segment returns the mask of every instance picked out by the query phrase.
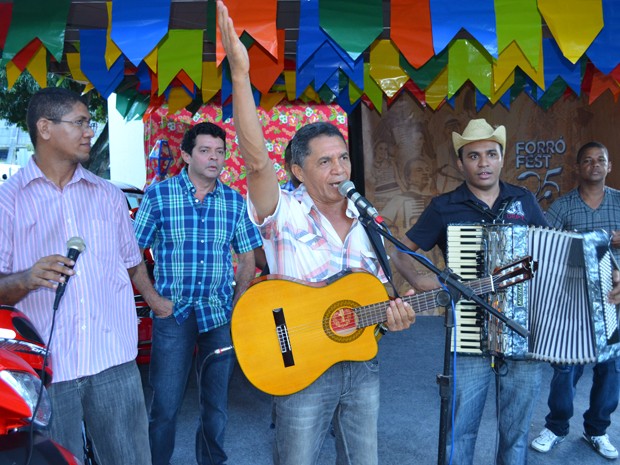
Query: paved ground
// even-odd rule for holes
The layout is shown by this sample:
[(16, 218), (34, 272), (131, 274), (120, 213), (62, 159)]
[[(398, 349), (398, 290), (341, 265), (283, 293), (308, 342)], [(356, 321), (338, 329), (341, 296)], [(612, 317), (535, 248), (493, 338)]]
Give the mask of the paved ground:
[[(406, 332), (389, 334), (381, 341), (379, 355), (382, 373), (382, 401), (379, 427), (380, 465), (428, 465), (437, 463), (437, 452), (440, 403), (436, 375), (442, 371), (444, 338), (442, 317), (420, 317), (414, 327)], [(271, 463), (271, 404), (270, 397), (252, 387), (237, 368), (231, 385), (229, 412), (230, 416), (226, 443), (231, 465), (259, 465)], [(609, 462), (596, 454), (581, 438), (582, 428), (582, 413), (587, 408), (591, 374), (589, 367), (579, 385), (575, 407), (575, 416), (571, 422), (571, 433), (565, 441), (547, 455), (530, 450), (528, 461), (530, 465), (602, 464)], [(196, 423), (196, 389), (193, 380), (189, 386), (179, 421), (176, 449), (171, 465), (185, 465), (194, 463), (194, 434)], [(488, 397), (477, 445), (475, 463), (479, 465), (492, 464), (496, 443), (494, 389)], [(547, 365), (541, 394), (538, 401), (539, 407), (533, 418), (530, 435), (533, 440), (544, 425), (548, 384), (552, 371)], [(334, 440), (329, 436), (325, 442), (318, 465), (335, 463)], [(620, 447), (620, 425), (615, 414), (609, 436)], [(142, 366), (145, 377), (149, 367)]]

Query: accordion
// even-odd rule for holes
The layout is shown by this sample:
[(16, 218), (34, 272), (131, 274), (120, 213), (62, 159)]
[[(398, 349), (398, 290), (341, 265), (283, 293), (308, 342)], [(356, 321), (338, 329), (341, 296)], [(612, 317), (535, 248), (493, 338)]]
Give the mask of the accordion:
[(529, 337), (525, 338), (514, 332), (496, 317), (488, 315), (473, 302), (461, 301), (456, 304), (456, 345), (451, 349), (461, 353), (494, 355), (514, 359), (530, 359), (568, 364), (601, 362), (620, 355), (620, 337), (618, 325), (618, 306), (608, 303), (606, 297), (612, 286), (612, 271), (615, 263), (609, 245), (609, 235), (601, 230), (584, 233), (577, 233), (517, 225), (457, 224), (448, 226), (447, 265), (464, 280), (474, 279), (487, 274), (497, 267), (510, 262), (519, 257), (530, 255), (539, 267), (532, 280), (520, 283), (487, 297), (488, 302), (506, 316), (529, 330)]

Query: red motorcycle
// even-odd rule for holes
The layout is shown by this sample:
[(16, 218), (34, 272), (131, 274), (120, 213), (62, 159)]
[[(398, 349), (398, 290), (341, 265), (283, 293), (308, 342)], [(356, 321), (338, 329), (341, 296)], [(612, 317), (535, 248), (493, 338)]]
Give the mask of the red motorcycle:
[(20, 465), (81, 465), (80, 461), (67, 450), (44, 435), (41, 430), (47, 426), (51, 413), (51, 406), (45, 387), (52, 380), (51, 362), (49, 355), (45, 367), (44, 360), (47, 349), (33, 325), (23, 313), (12, 307), (0, 305), (0, 463)]

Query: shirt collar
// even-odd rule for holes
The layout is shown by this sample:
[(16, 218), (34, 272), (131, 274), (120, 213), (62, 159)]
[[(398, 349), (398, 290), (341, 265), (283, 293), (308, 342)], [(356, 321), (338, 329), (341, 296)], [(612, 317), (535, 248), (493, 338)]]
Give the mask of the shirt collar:
[[(303, 183), (302, 183), (291, 193), (295, 198), (302, 206), (305, 214), (309, 214), (312, 209), (319, 211), (314, 202), (308, 193)], [(347, 206), (346, 215), (350, 218), (359, 218), (359, 213), (353, 201), (347, 198)]]
[[(181, 171), (179, 175), (180, 182), (182, 186), (188, 190), (194, 196), (196, 189), (188, 175), (187, 168), (188, 167), (184, 167)], [(222, 182), (217, 178), (215, 186), (213, 190), (206, 195), (214, 194), (212, 195), (219, 195), (222, 189)]]
[[(460, 186), (455, 189), (450, 195), (450, 203), (464, 203), (470, 200), (480, 202), (480, 201), (470, 190), (467, 186), (465, 181)], [(509, 195), (507, 191), (507, 184), (501, 180), (499, 182), (500, 192), (497, 200), (502, 200)]]
[[(24, 168), (22, 168), (23, 172), (21, 180), (21, 187), (24, 188), (32, 182), (38, 179), (42, 179), (47, 182), (51, 182), (45, 175), (36, 163), (34, 157), (32, 155)], [(81, 164), (78, 164), (72, 177), (72, 178), (67, 185), (73, 184), (83, 180), (90, 183), (96, 183), (96, 176), (92, 173), (84, 168)]]

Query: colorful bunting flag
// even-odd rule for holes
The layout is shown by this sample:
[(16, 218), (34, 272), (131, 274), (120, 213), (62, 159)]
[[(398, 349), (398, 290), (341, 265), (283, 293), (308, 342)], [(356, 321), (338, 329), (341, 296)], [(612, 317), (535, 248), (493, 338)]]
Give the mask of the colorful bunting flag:
[(428, 106), (434, 110), (438, 109), (445, 100), (448, 94), (448, 68), (446, 67), (437, 75), (435, 79), (425, 90), (425, 95)]
[[(183, 70), (196, 85), (202, 84), (202, 78), (203, 30), (170, 30), (161, 43), (158, 48), (158, 63), (157, 72), (159, 95), (163, 94), (165, 90), (178, 73)], [(191, 83), (185, 82), (184, 84), (186, 88), (192, 87)]]
[(491, 60), (480, 47), (480, 45), (464, 39), (460, 39), (453, 42), (449, 47), (448, 68), (448, 97), (452, 97), (467, 80), (471, 81), (481, 93), (487, 97), (491, 97), (492, 77), (492, 64)]
[(474, 2), (469, 2), (449, 0), (430, 0), (430, 7), (432, 23), (433, 40), (435, 53), (439, 54), (453, 39), (456, 34), (463, 28), (467, 30), (487, 51), (492, 57), (498, 57), (494, 4), (494, 0), (478, 0)]
[(331, 0), (319, 2), (320, 26), (331, 38), (355, 60), (362, 54), (383, 31), (383, 17), (382, 0)]
[(284, 56), (285, 34), (285, 30), (277, 30), (278, 42), (278, 49), (277, 58), (268, 53), (256, 42), (249, 48), (248, 53), (251, 65), (250, 72), (250, 78), (253, 85), (263, 94), (267, 94), (284, 69)]
[(511, 42), (500, 54), (497, 60), (493, 65), (493, 77), (494, 89), (498, 89), (504, 87), (506, 80), (512, 76), (516, 67), (518, 67), (526, 74), (535, 81), (537, 85), (543, 89), (545, 88), (543, 59), (542, 52), (542, 43), (539, 44), (541, 51), (537, 54), (539, 62), (533, 67), (528, 59), (524, 56), (522, 50), (517, 46), (516, 42)]
[(603, 0), (602, 4), (604, 24), (603, 28), (586, 51), (586, 54), (596, 68), (605, 74), (612, 72), (617, 65), (620, 59), (620, 3), (616, 0)]
[(4, 47), (5, 43), (11, 21), (13, 4), (11, 3), (0, 3), (0, 52)]
[(121, 53), (120, 49), (119, 49), (111, 38), (112, 16), (112, 1), (107, 1), (106, 5), (108, 17), (106, 33), (106, 47), (105, 58), (106, 64), (109, 69), (119, 57)]
[(529, 61), (530, 66), (537, 70), (540, 63), (540, 59), (542, 36), (542, 23), (536, 0), (495, 0), (495, 11), (496, 17), (498, 50), (500, 54), (512, 43), (519, 47), (523, 56)]
[(382, 102), (383, 94), (382, 90), (374, 80), (371, 76), (370, 71), (370, 64), (365, 62), (364, 67), (364, 92), (366, 96), (372, 103), (379, 113), (383, 112), (382, 111)]
[(399, 65), (399, 52), (390, 40), (381, 40), (376, 42), (371, 46), (370, 57), (370, 74), (388, 98), (391, 98), (396, 95), (409, 79), (409, 77)]
[(602, 0), (538, 0), (538, 8), (564, 56), (572, 63), (576, 63), (585, 52), (603, 27), (603, 19)]
[(592, 83), (589, 92), (589, 104), (591, 104), (602, 95), (605, 91), (609, 91), (613, 96), (615, 102), (617, 102), (620, 94), (620, 84), (612, 77), (604, 74), (598, 70), (594, 70), (592, 78)]
[(222, 80), (221, 69), (213, 62), (203, 62), (202, 65), (203, 66), (201, 90), (202, 90), (202, 99), (205, 103), (210, 101), (219, 91), (222, 85)]
[(402, 54), (413, 67), (418, 68), (423, 65), (434, 56), (430, 9), (429, 0), (391, 0), (390, 5), (390, 37), (392, 41), (398, 48)]
[(155, 48), (168, 31), (170, 16), (171, 0), (114, 0), (114, 12), (110, 36), (113, 41), (135, 67)]
[(61, 62), (64, 47), (65, 31), (71, 0), (21, 0), (13, 2), (12, 17), (11, 22), (5, 42), (0, 66), (11, 60), (20, 50), (31, 42), (34, 38), (38, 38), (54, 57), (57, 62)]
[(576, 94), (580, 96), (581, 82), (581, 66), (579, 63), (575, 64), (571, 63), (568, 59), (564, 57), (557, 44), (552, 39), (543, 39), (543, 50), (545, 77), (545, 89), (558, 77), (561, 77)]
[(400, 67), (403, 68), (415, 84), (422, 89), (426, 89), (446, 67), (448, 63), (448, 55), (447, 51), (444, 51), (429, 60), (428, 62), (418, 69), (413, 68), (402, 56), (400, 60)]
[[(230, 16), (234, 21), (235, 30), (239, 37), (245, 31), (268, 53), (272, 56), (277, 59), (278, 48), (276, 27), (277, 5), (277, 0), (263, 0), (259, 2), (255, 0), (227, 0), (226, 3)], [(221, 41), (219, 28), (216, 29), (216, 62), (219, 67), (225, 55)]]
[(108, 69), (105, 59), (106, 37), (106, 30), (90, 30), (84, 29), (80, 31), (80, 66), (83, 73), (94, 86), (103, 98), (107, 98), (116, 90), (117, 86), (121, 83), (124, 76), (124, 63), (122, 59), (119, 59)]

